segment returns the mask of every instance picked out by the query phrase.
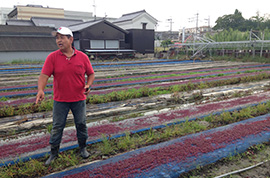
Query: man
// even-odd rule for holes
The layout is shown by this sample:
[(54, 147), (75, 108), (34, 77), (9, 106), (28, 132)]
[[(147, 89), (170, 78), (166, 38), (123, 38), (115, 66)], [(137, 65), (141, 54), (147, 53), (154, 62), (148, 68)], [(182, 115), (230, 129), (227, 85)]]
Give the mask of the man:
[[(86, 97), (89, 93), (95, 77), (93, 69), (89, 59), (85, 54), (72, 47), (73, 39), (73, 34), (70, 29), (61, 26), (57, 31), (52, 33), (56, 38), (56, 43), (59, 49), (49, 54), (45, 62), (38, 80), (38, 92), (36, 96), (36, 105), (45, 98), (44, 89), (50, 76), (53, 75), (54, 79), (53, 80), (54, 101), (53, 108), (53, 125), (50, 139), (51, 151), (49, 159), (45, 163), (45, 165), (49, 165), (54, 159), (58, 157), (59, 149), (62, 137), (64, 127), (65, 127), (67, 116), (70, 109), (73, 114), (77, 133), (77, 137), (81, 156), (86, 159), (90, 155), (86, 149), (86, 143), (88, 136), (86, 121)], [(87, 75), (87, 79), (85, 82), (85, 73)]]

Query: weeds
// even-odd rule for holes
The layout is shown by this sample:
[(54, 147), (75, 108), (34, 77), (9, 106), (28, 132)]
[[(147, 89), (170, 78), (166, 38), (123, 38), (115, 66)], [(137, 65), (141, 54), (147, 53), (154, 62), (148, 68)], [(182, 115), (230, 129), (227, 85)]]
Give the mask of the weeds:
[(99, 149), (103, 155), (107, 156), (115, 153), (115, 147), (113, 143), (113, 142), (110, 141), (110, 138), (107, 138), (103, 133), (102, 138), (102, 143), (99, 147)]

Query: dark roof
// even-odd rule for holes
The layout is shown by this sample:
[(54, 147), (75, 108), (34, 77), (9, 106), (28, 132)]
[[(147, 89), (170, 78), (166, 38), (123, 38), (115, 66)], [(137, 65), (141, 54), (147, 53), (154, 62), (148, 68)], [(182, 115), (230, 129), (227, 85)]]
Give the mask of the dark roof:
[(118, 30), (123, 32), (124, 33), (128, 34), (129, 32), (123, 29), (118, 26), (117, 26), (110, 22), (106, 20), (102, 19), (103, 20), (97, 20), (85, 22), (82, 23), (69, 26), (67, 27), (70, 28), (71, 31), (74, 32), (80, 31), (84, 29), (95, 25), (100, 23), (104, 23)]
[(7, 20), (6, 24), (9, 25), (13, 25), (30, 26), (43, 26), (52, 27), (56, 29), (62, 26), (67, 26), (65, 27), (76, 24), (81, 23), (84, 21), (82, 20), (69, 19), (59, 18), (51, 18), (37, 17), (33, 17), (29, 20)]
[(82, 20), (67, 19), (59, 18), (48, 18), (36, 17), (32, 17), (31, 20), (35, 26), (47, 26), (56, 28), (56, 29), (62, 26), (66, 26), (65, 27), (76, 24), (81, 23), (84, 21)]
[(0, 25), (0, 51), (10, 52), (15, 51), (53, 51), (57, 49), (58, 49), (56, 44), (55, 39), (51, 34), (51, 33), (54, 29), (53, 28), (45, 27), (26, 26)]
[(29, 26), (34, 26), (33, 22), (30, 20), (23, 20), (11, 19), (6, 21), (6, 25), (14, 25)]
[(27, 26), (14, 25), (0, 25), (0, 36), (35, 36), (43, 36), (52, 37), (51, 32), (54, 31), (54, 28), (46, 27)]
[(58, 49), (54, 38), (38, 37), (6, 37), (0, 36), (0, 51), (3, 52), (22, 51), (53, 51), (57, 49)]
[(149, 14), (144, 10), (140, 10), (142, 11), (132, 12), (134, 13), (123, 14), (122, 17), (119, 18), (114, 21), (113, 22), (113, 23), (117, 23), (127, 21), (131, 21), (142, 14), (146, 13), (147, 14), (157, 21), (156, 19)]

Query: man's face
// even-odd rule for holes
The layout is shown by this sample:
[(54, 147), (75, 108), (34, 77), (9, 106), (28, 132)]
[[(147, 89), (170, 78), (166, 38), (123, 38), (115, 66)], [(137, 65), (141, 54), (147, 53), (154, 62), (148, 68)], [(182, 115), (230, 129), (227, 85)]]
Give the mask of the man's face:
[(58, 47), (60, 50), (64, 50), (68, 49), (72, 46), (73, 38), (74, 37), (68, 37), (68, 36), (57, 33), (56, 38), (56, 43)]

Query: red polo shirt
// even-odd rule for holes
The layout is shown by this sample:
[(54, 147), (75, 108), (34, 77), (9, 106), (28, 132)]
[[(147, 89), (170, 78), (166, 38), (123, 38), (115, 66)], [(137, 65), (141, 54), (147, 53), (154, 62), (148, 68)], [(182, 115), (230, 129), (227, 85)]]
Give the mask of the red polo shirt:
[(41, 72), (42, 73), (50, 77), (52, 74), (54, 78), (53, 81), (53, 87), (54, 95), (53, 100), (61, 102), (75, 102), (85, 100), (86, 96), (83, 94), (85, 90), (84, 88), (86, 79), (84, 74), (89, 75), (94, 73), (92, 66), (89, 59), (87, 55), (80, 51), (74, 49), (74, 53), (72, 57), (68, 60), (66, 56), (59, 50), (55, 51), (48, 55)]

